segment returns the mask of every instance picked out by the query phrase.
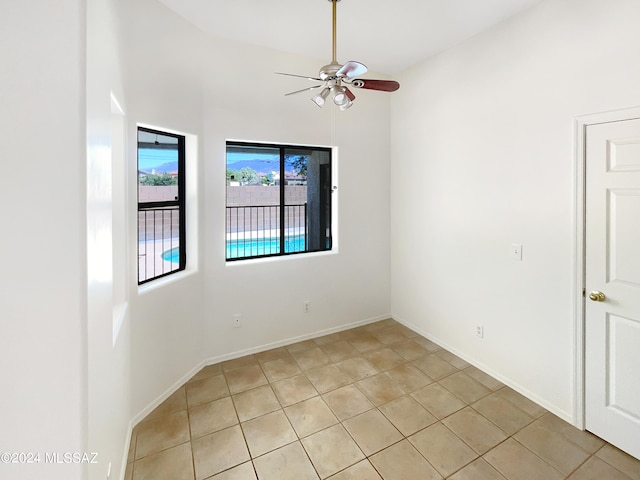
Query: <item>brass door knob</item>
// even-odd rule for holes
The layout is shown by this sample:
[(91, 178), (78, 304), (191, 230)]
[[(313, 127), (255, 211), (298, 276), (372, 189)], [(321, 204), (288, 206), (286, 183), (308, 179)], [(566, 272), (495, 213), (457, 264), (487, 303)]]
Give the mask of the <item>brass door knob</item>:
[(601, 302), (605, 301), (606, 298), (605, 294), (599, 291), (592, 291), (589, 295), (589, 297), (592, 301)]

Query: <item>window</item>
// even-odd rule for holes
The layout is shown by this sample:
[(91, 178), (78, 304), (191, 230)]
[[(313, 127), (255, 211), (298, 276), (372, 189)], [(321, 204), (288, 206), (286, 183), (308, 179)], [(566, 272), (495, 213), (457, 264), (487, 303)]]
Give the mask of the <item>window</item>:
[(185, 239), (185, 136), (139, 127), (138, 134), (138, 285), (185, 269), (186, 264)]
[(332, 246), (331, 221), (331, 148), (227, 142), (226, 157), (226, 260), (230, 261), (252, 258), (331, 250)]

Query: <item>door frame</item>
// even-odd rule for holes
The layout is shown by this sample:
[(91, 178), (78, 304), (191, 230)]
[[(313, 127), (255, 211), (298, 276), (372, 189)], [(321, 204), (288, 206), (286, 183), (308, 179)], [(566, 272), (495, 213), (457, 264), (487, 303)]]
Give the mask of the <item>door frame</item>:
[(586, 201), (586, 135), (588, 126), (593, 125), (640, 118), (640, 106), (616, 110), (584, 115), (574, 117), (574, 231), (574, 276), (573, 281), (574, 303), (574, 397), (573, 422), (576, 427), (584, 430), (586, 422), (585, 401), (586, 390), (585, 347), (585, 316), (586, 312), (585, 303), (585, 294), (586, 254), (585, 249), (586, 233), (585, 229)]

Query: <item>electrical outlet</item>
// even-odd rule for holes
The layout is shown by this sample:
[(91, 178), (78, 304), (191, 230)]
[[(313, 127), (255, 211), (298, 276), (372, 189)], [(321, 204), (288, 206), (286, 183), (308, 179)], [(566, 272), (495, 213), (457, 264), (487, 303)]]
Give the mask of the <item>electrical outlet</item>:
[(234, 314), (233, 317), (232, 324), (233, 328), (239, 328), (242, 326), (242, 322), (241, 319), (242, 315), (240, 314)]
[(304, 304), (304, 313), (309, 313), (310, 311), (311, 306), (311, 302), (309, 301), (305, 301)]
[(484, 329), (483, 325), (476, 325), (476, 336), (480, 338), (483, 338), (484, 334)]

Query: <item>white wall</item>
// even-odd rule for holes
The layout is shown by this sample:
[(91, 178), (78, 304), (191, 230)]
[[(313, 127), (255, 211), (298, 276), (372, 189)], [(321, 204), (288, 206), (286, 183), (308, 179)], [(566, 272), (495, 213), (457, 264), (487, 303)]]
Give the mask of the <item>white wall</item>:
[(45, 463), (45, 452), (86, 451), (87, 396), (86, 347), (85, 201), (84, 68), (85, 3), (81, 0), (35, 1), (30, 2), (4, 2), (0, 10), (0, 48), (2, 55), (0, 70), (0, 88), (2, 92), (0, 157), (3, 177), (0, 200), (4, 210), (0, 239), (2, 274), (0, 281), (0, 363), (3, 375), (0, 402), (0, 452), (40, 452), (42, 463), (27, 465), (0, 465), (0, 477), (16, 479), (44, 478), (65, 480), (85, 478), (86, 467)]
[[(220, 41), (218, 62), (235, 74), (221, 77), (217, 70), (210, 71), (205, 114), (205, 180), (208, 187), (205, 193), (207, 240), (205, 252), (207, 303), (205, 321), (207, 332), (206, 354), (212, 359), (230, 352), (264, 348), (317, 332), (343, 327), (352, 323), (387, 316), (389, 312), (389, 207), (388, 203), (389, 95), (372, 92), (359, 92), (354, 106), (347, 111), (333, 114), (328, 104), (320, 111), (310, 100), (311, 92), (285, 98), (284, 93), (300, 89), (308, 85), (305, 81), (274, 75), (274, 71), (314, 75), (323, 62)], [(273, 260), (225, 263), (225, 199), (224, 180), (226, 139), (336, 146), (338, 150), (333, 167), (336, 190), (332, 197), (335, 207), (335, 252)], [(242, 329), (231, 329), (233, 314), (242, 314)], [(303, 314), (303, 302), (311, 301), (311, 312)]]
[[(334, 224), (334, 252), (261, 261), (225, 263), (224, 188), (207, 190), (206, 205), (220, 205), (210, 209), (207, 224), (210, 242), (206, 253), (208, 301), (206, 323), (208, 334), (207, 352), (211, 358), (229, 352), (267, 346), (325, 330), (338, 328), (356, 322), (387, 316), (389, 312), (389, 247), (388, 166), (388, 113), (379, 114), (379, 106), (366, 105), (368, 97), (345, 113), (351, 117), (337, 119), (335, 141), (339, 148), (333, 165), (337, 188), (332, 197), (337, 215)], [(207, 138), (207, 151), (217, 152), (207, 159), (207, 184), (220, 184), (224, 173), (224, 142), (226, 138), (320, 145), (333, 145), (329, 129), (330, 115), (317, 111), (309, 100), (303, 97), (293, 100), (303, 105), (299, 115), (279, 113), (281, 120), (274, 124), (271, 113), (266, 112), (262, 115), (237, 113), (211, 108), (207, 130), (217, 133)], [(243, 328), (231, 329), (232, 315), (240, 313), (243, 317)], [(295, 133), (295, 124), (309, 126), (306, 132)], [(303, 302), (311, 301), (311, 312), (303, 314)], [(366, 120), (379, 115), (383, 120), (377, 125)], [(341, 128), (348, 129), (352, 137), (347, 141)], [(306, 108), (319, 117), (315, 118), (301, 111)]]
[(112, 0), (91, 0), (87, 5), (87, 113), (86, 117), (87, 159), (86, 185), (87, 231), (87, 308), (88, 374), (88, 448), (99, 453), (99, 463), (90, 465), (88, 479), (105, 479), (111, 462), (111, 478), (120, 478), (124, 472), (123, 461), (127, 457), (126, 440), (132, 413), (130, 403), (130, 331), (129, 298), (130, 280), (126, 274), (128, 269), (126, 191), (124, 147), (125, 143), (126, 104), (122, 84), (118, 46), (117, 15)]
[[(314, 74), (327, 59), (308, 59), (208, 37), (153, 0), (134, 2), (120, 1), (125, 87), (130, 139), (135, 137), (135, 123), (139, 122), (192, 134), (198, 137), (196, 174), (187, 188), (196, 195), (187, 206), (197, 217), (186, 233), (195, 244), (187, 255), (195, 262), (188, 273), (139, 293), (135, 287), (131, 295), (131, 387), (134, 421), (197, 366), (330, 329), (342, 328), (351, 323), (387, 317), (390, 313), (389, 292), (389, 95), (362, 91), (355, 106), (347, 112), (339, 112), (333, 127), (331, 108), (317, 109), (307, 96), (285, 97), (283, 93), (308, 86), (304, 81), (273, 75), (275, 71)], [(338, 247), (334, 253), (229, 265), (225, 261), (225, 139), (338, 146), (336, 193)], [(231, 318), (236, 312), (243, 315), (243, 328), (231, 329)], [(311, 312), (303, 315), (303, 301), (312, 301)], [(135, 142), (130, 140), (129, 158), (135, 159)]]
[[(392, 213), (391, 286), (393, 315), (507, 382), (568, 420), (575, 420), (574, 397), (574, 287), (575, 221), (573, 119), (579, 115), (640, 105), (640, 65), (635, 61), (640, 55), (640, 3), (635, 0), (551, 0), (403, 73), (399, 79), (402, 86), (392, 104), (391, 209)], [(511, 243), (523, 244), (523, 262), (517, 262), (508, 257)], [(476, 324), (484, 324), (484, 340), (474, 337)]]
[[(137, 124), (141, 123), (201, 138), (202, 132), (202, 79), (203, 35), (153, 0), (137, 1), (115, 0), (118, 6), (120, 41), (122, 52), (122, 67), (127, 113), (127, 162), (129, 183), (127, 207), (129, 212), (136, 212), (137, 144)], [(130, 287), (130, 368), (132, 421), (137, 422), (144, 416), (157, 400), (171, 391), (181, 379), (202, 362), (203, 275), (198, 253), (194, 248), (188, 248), (188, 271), (138, 287), (137, 282), (137, 215), (129, 214), (129, 227)], [(187, 183), (189, 191), (187, 202), (187, 240), (189, 246), (201, 244), (199, 236), (198, 213), (201, 206), (201, 169), (197, 160), (202, 150), (201, 146), (191, 145), (189, 139), (187, 147)]]

